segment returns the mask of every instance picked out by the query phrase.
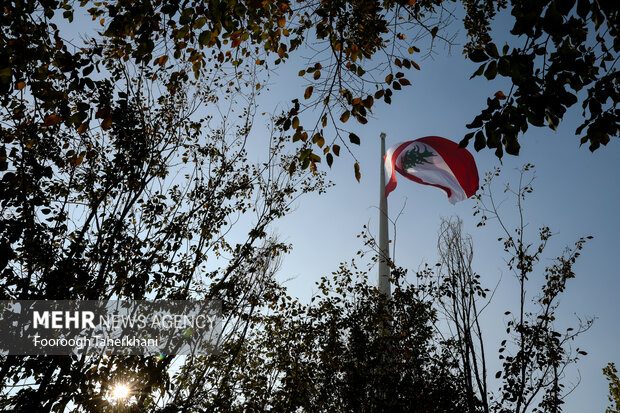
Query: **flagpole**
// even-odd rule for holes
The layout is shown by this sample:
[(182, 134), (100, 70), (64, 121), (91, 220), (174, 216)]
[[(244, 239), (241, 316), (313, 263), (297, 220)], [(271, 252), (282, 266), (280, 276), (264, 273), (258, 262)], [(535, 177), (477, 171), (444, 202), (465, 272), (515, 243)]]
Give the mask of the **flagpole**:
[(382, 132), (380, 135), (381, 141), (380, 183), (380, 210), (379, 233), (379, 263), (378, 286), (380, 291), (388, 297), (391, 297), (390, 270), (387, 262), (389, 259), (389, 245), (388, 222), (388, 213), (387, 198), (385, 189), (386, 183), (384, 161), (386, 153), (385, 150), (385, 140), (386, 134)]

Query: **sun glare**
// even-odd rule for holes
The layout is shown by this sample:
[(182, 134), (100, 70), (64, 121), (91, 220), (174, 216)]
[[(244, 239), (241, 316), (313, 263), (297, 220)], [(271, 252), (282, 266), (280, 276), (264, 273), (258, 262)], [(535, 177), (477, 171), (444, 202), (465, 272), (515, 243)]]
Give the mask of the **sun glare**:
[(119, 400), (120, 399), (125, 399), (129, 396), (130, 390), (130, 389), (126, 384), (120, 383), (116, 384), (112, 391), (111, 395), (113, 399)]

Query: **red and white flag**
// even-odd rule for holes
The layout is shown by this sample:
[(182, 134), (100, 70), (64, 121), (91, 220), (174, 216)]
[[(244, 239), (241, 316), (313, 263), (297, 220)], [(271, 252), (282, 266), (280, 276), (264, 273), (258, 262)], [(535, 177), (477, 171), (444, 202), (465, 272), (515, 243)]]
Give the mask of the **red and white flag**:
[(476, 165), (473, 157), (470, 152), (463, 148), (459, 148), (458, 144), (445, 138), (434, 136), (428, 136), (411, 141), (400, 143), (392, 147), (387, 151), (384, 161), (387, 180), (385, 190), (386, 196), (395, 189), (397, 183), (396, 172), (411, 180), (423, 184), (437, 187), (445, 191), (450, 202), (454, 204), (470, 197), (477, 191), (479, 179)]

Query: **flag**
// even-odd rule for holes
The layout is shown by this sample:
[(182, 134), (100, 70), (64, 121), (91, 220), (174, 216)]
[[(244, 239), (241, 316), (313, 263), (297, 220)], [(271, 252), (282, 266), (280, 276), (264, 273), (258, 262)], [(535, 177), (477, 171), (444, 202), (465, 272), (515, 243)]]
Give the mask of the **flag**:
[(384, 161), (387, 182), (385, 188), (386, 198), (397, 186), (396, 172), (411, 180), (423, 184), (437, 187), (445, 191), (451, 204), (468, 198), (475, 194), (478, 188), (478, 171), (473, 157), (470, 152), (463, 148), (459, 148), (458, 144), (445, 138), (434, 136), (429, 136), (406, 142), (402, 142), (388, 149)]

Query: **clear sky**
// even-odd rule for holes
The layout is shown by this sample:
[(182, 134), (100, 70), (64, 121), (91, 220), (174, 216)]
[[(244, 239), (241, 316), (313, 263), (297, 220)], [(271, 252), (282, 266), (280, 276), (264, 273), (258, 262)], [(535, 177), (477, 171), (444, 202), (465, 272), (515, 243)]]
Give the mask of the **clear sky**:
[[(530, 297), (536, 294), (543, 279), (543, 268), (581, 237), (592, 234), (575, 266), (576, 278), (569, 281), (566, 292), (561, 296), (557, 324), (561, 330), (577, 323), (577, 317), (596, 316), (595, 325), (572, 344), (588, 352), (567, 374), (567, 383), (582, 380), (576, 390), (567, 397), (564, 412), (569, 413), (604, 411), (609, 404), (607, 400), (608, 388), (601, 369), (610, 361), (620, 365), (619, 345), (620, 341), (620, 279), (614, 256), (619, 250), (620, 220), (617, 215), (620, 187), (620, 140), (616, 139), (592, 154), (586, 146), (580, 147), (574, 132), (581, 117), (581, 107), (572, 107), (556, 132), (546, 128), (532, 128), (520, 138), (522, 149), (518, 157), (505, 155), (498, 183), (518, 183), (518, 168), (527, 163), (535, 164), (536, 175), (533, 192), (525, 203), (528, 237), (535, 243), (538, 227), (549, 226), (555, 235), (549, 243), (541, 262), (530, 281)], [(362, 183), (355, 182), (351, 157), (339, 158), (327, 176), (337, 185), (325, 195), (304, 197), (292, 215), (280, 222), (278, 232), (283, 239), (293, 244), (293, 252), (286, 257), (280, 275), (282, 279), (294, 278), (287, 283), (291, 293), (303, 299), (310, 297), (319, 278), (336, 270), (340, 262), (350, 260), (363, 245), (356, 236), (368, 222), (373, 234), (377, 236), (379, 192), (379, 133), (386, 132), (388, 147), (399, 142), (430, 135), (439, 135), (458, 142), (467, 131), (465, 127), (484, 106), (487, 97), (502, 89), (507, 92), (505, 84), (480, 79), (468, 80), (477, 65), (465, 60), (457, 45), (450, 56), (441, 49), (435, 58), (419, 61), (422, 71), (410, 70), (408, 77), (414, 85), (395, 93), (391, 105), (379, 104), (367, 126), (356, 125), (353, 130), (362, 138), (362, 144), (355, 153), (361, 163)], [(396, 264), (414, 272), (422, 263), (437, 263), (436, 241), (441, 217), (460, 216), (464, 222), (464, 231), (472, 235), (475, 249), (474, 267), (490, 289), (502, 278), (493, 303), (484, 313), (489, 361), (497, 365), (491, 368), (491, 376), (500, 366), (496, 353), (504, 331), (504, 310), (517, 310), (518, 284), (505, 265), (506, 256), (497, 238), (503, 234), (494, 221), (478, 229), (473, 212), (474, 200), (467, 200), (452, 206), (443, 191), (400, 179), (397, 189), (388, 197), (390, 214), (393, 218), (407, 201), (406, 207), (398, 222)], [(477, 152), (469, 147), (475, 158), (481, 176), (501, 164), (490, 149)], [(291, 77), (284, 74), (271, 80), (275, 85), (287, 83), (287, 90), (292, 90)], [(509, 221), (516, 219), (514, 202), (505, 203), (504, 212)], [(296, 72), (302, 66), (293, 59), (288, 64)], [(496, 185), (497, 194), (501, 193), (502, 185)], [(300, 81), (298, 94), (302, 94), (303, 86)]]

